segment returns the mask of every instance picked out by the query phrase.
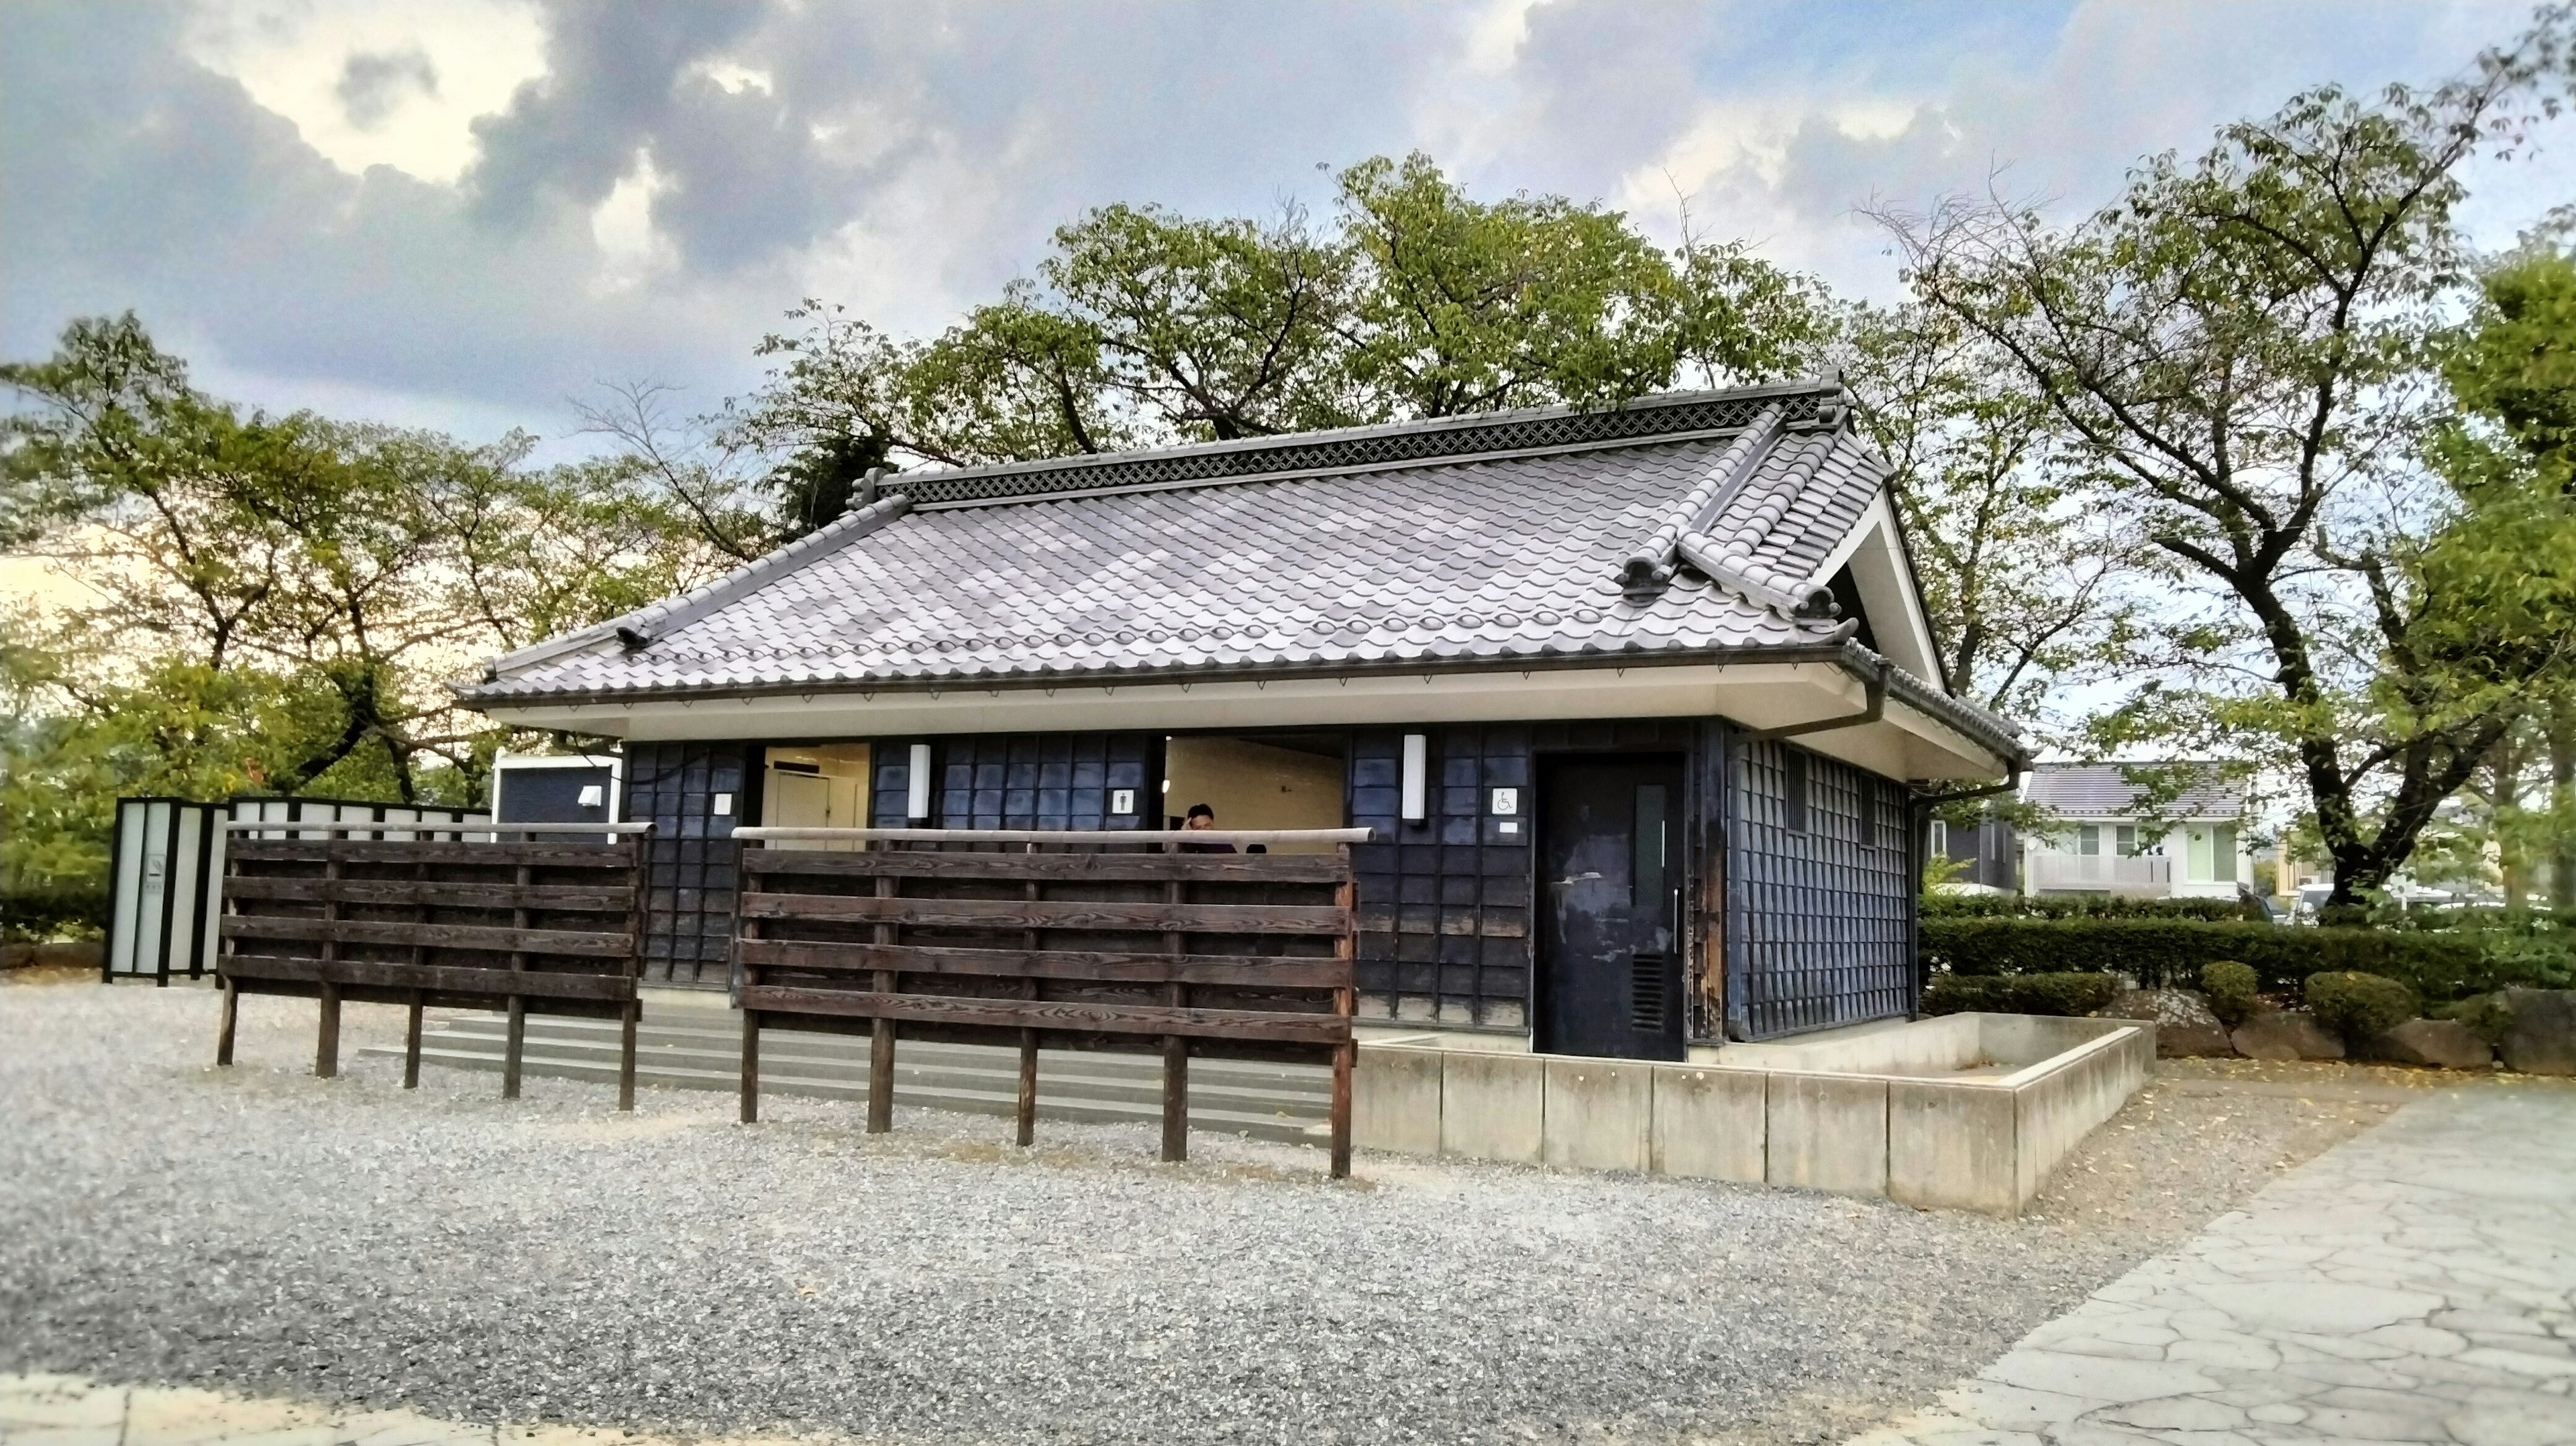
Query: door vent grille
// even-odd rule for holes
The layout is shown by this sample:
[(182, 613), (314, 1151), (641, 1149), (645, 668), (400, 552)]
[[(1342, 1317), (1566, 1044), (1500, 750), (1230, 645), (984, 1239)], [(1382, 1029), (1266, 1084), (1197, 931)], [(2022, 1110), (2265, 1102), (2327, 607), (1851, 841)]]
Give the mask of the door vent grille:
[(1639, 952), (1632, 957), (1631, 976), (1630, 1023), (1632, 1028), (1640, 1032), (1660, 1034), (1666, 1027), (1668, 1004), (1666, 996), (1666, 959), (1664, 955)]

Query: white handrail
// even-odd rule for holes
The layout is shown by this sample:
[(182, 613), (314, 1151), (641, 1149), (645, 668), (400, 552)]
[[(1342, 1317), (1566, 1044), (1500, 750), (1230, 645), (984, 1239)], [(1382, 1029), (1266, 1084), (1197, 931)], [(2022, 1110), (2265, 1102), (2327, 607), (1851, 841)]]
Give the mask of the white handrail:
[(230, 819), (223, 824), (229, 832), (273, 831), (280, 834), (299, 833), (418, 833), (638, 834), (652, 831), (654, 825), (649, 822), (593, 823), (496, 823), (490, 820), (444, 820), (312, 821), (280, 819)]
[(755, 827), (735, 828), (732, 838), (762, 842), (844, 841), (1062, 843), (1173, 843), (1230, 844), (1367, 843), (1376, 836), (1371, 828), (1246, 830), (1051, 830), (899, 828)]

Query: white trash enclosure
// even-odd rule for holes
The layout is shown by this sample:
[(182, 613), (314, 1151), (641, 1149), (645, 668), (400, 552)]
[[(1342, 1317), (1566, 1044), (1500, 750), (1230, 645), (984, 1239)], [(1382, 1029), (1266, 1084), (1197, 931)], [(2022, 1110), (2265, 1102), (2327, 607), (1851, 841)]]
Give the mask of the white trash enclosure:
[(1799, 1042), (1723, 1046), (1711, 1060), (1668, 1064), (1444, 1047), (1438, 1035), (1415, 1035), (1362, 1043), (1355, 1078), (1356, 1142), (1364, 1148), (1590, 1169), (1615, 1169), (1883, 1196), (1914, 1205), (2017, 1214), (2073, 1145), (2123, 1106), (2153, 1068), (2155, 1027), (2149, 1022), (1973, 1013), (1835, 1031)]

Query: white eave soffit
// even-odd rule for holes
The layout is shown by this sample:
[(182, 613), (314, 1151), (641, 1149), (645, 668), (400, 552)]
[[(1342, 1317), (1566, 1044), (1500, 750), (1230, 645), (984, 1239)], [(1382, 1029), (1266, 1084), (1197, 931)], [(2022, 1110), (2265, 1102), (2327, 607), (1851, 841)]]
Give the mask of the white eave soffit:
[(1922, 601), (1914, 589), (1912, 574), (1893, 515), (1890, 493), (1883, 487), (1841, 542), (1808, 579), (1808, 587), (1824, 587), (1846, 564), (1851, 567), (1880, 652), (1906, 671), (1938, 687), (1942, 681)]

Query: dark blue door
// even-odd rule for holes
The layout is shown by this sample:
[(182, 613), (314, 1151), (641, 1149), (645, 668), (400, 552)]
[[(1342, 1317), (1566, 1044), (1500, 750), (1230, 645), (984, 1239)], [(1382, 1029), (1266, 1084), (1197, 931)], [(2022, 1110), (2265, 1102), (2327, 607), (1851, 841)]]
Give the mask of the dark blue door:
[(1683, 1059), (1679, 919), (1686, 872), (1682, 847), (1682, 763), (1676, 756), (1620, 756), (1547, 758), (1540, 771), (1540, 968), (1537, 1049), (1553, 1053), (1655, 1059)]

